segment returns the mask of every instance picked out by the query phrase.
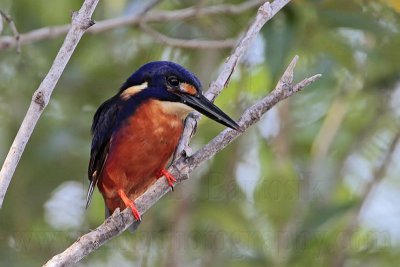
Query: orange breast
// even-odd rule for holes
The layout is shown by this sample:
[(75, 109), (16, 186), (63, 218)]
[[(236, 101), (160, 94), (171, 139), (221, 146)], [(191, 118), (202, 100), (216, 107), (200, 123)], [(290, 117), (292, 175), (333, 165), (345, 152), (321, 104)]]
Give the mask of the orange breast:
[(165, 112), (164, 104), (156, 100), (149, 100), (141, 105), (118, 132), (113, 135), (107, 160), (98, 184), (99, 189), (105, 200), (107, 208), (112, 212), (118, 207), (123, 210), (125, 206), (116, 193), (118, 189), (124, 190), (130, 199), (134, 200), (144, 192), (156, 179), (155, 174), (167, 164), (177, 145), (181, 134), (183, 130), (183, 122), (181, 117), (173, 113)]

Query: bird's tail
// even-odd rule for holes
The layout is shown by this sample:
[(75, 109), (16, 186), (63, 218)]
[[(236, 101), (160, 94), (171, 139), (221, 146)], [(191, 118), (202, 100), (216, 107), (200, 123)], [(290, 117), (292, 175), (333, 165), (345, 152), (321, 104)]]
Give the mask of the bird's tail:
[(86, 203), (86, 210), (90, 204), (92, 195), (95, 187), (95, 180), (93, 180), (95, 179), (91, 180), (87, 194)]

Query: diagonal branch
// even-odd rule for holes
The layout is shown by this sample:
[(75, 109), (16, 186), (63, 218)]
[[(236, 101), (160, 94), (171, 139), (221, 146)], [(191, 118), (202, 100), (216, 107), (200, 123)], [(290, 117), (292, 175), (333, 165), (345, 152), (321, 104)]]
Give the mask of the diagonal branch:
[[(257, 7), (265, 2), (264, 0), (252, 0), (250, 1), (244, 1), (243, 3), (235, 5), (231, 4), (223, 4), (214, 6), (202, 7), (193, 7), (171, 11), (156, 11), (150, 12), (145, 15), (141, 12), (135, 15), (119, 17), (96, 22), (96, 25), (88, 30), (87, 33), (95, 34), (116, 28), (130, 26), (138, 26), (142, 23), (177, 21), (187, 20), (200, 17), (227, 14), (233, 15), (242, 13), (253, 8)], [(40, 28), (26, 33), (21, 34), (18, 42), (16, 41), (14, 36), (6, 36), (0, 37), (0, 51), (5, 49), (14, 47), (18, 45), (23, 45), (47, 39), (53, 39), (58, 37), (67, 33), (71, 25), (69, 24), (64, 25)], [(147, 11), (147, 7), (142, 11)]]
[(30, 106), (17, 134), (1, 169), (0, 174), (0, 207), (1, 207), (8, 187), (20, 158), (37, 122), (48, 103), (51, 95), (57, 83), (77, 45), (85, 31), (94, 24), (93, 20), (91, 18), (99, 0), (85, 0), (81, 8), (78, 12), (74, 12), (72, 16), (72, 25), (48, 73), (38, 88), (33, 95)]
[[(293, 71), (298, 59), (297, 55), (292, 61), (281, 78), (276, 87), (269, 95), (246, 110), (242, 115), (238, 123), (243, 131), (258, 121), (261, 117), (264, 114), (279, 102), (287, 98), (293, 94), (300, 91), (305, 87), (312, 83), (322, 76), (319, 74), (307, 78), (296, 84), (293, 84)], [(187, 158), (188, 172), (192, 171), (202, 163), (208, 160), (239, 136), (243, 134), (243, 132), (239, 132), (227, 128), (206, 145), (191, 156)]]
[[(271, 4), (268, 2), (264, 3), (259, 9), (255, 19), (243, 36), (240, 39), (238, 44), (233, 52), (224, 64), (222, 70), (216, 80), (211, 85), (209, 89), (206, 93), (207, 98), (212, 101), (217, 97), (228, 84), (231, 76), (239, 62), (241, 58), (249, 48), (252, 43), (265, 23), (268, 21), (287, 4), (291, 1), (289, 0), (276, 0)], [(201, 118), (201, 114), (197, 112), (193, 113), (186, 119), (184, 131), (175, 154), (177, 158), (186, 154), (186, 151), (190, 151), (189, 142), (193, 135), (196, 129), (198, 120)]]
[[(192, 135), (198, 120), (199, 116), (194, 119), (190, 117), (186, 120), (190, 127), (185, 127), (190, 130), (185, 130), (177, 150), (179, 155), (173, 165), (169, 167), (168, 171), (177, 178), (177, 184), (188, 178), (188, 174), (205, 161), (209, 159), (240, 135), (250, 126), (258, 121), (265, 112), (282, 100), (299, 91), (319, 78), (320, 74), (305, 79), (297, 84), (293, 84), (293, 73), (298, 57), (296, 56), (290, 64), (274, 90), (267, 96), (245, 111), (238, 123), (241, 126), (242, 132), (238, 132), (228, 129), (223, 131), (209, 143), (192, 156), (188, 157), (183, 153), (187, 147), (181, 144), (187, 144)], [(94, 230), (82, 236), (74, 243), (64, 251), (51, 259), (43, 266), (66, 266), (74, 264), (78, 262), (89, 254), (96, 250), (111, 239), (119, 235), (131, 225), (136, 229), (139, 223), (134, 221), (131, 211), (127, 209), (121, 212), (117, 209), (104, 223)], [(275, 0), (271, 6), (268, 2), (260, 7), (255, 20), (244, 34), (230, 58), (226, 62), (217, 80), (211, 85), (209, 97), (213, 100), (223, 89), (227, 84), (232, 73), (240, 58), (249, 47), (264, 24), (276, 14), (286, 4), (291, 0)], [(145, 192), (141, 196), (134, 201), (140, 213), (143, 214), (171, 189), (163, 179), (159, 179)]]
[[(258, 121), (261, 117), (266, 112), (279, 102), (304, 88), (322, 76), (318, 74), (308, 78), (296, 84), (293, 84), (293, 68), (297, 60), (297, 55), (280, 80), (276, 88), (267, 96), (246, 110), (241, 117), (238, 123), (244, 131), (239, 132), (229, 129), (223, 131), (205, 146), (190, 157), (182, 157), (171, 166), (168, 171), (177, 178), (177, 184), (187, 179), (189, 174), (202, 163), (211, 158), (235, 139), (239, 136), (249, 127)], [(136, 227), (140, 224), (134, 221), (131, 211), (128, 208), (121, 212), (117, 209), (104, 223), (94, 230), (82, 236), (68, 248), (63, 252), (55, 256), (43, 266), (65, 266), (77, 263), (83, 258), (100, 247), (111, 239), (123, 233), (133, 222)], [(145, 193), (135, 200), (136, 205), (140, 213), (143, 214), (170, 190), (169, 185), (162, 179), (158, 179)]]

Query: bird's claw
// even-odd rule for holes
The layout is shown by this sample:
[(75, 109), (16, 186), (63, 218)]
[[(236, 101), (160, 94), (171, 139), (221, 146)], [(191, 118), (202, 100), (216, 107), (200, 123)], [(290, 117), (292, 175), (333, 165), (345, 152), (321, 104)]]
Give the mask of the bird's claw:
[(124, 203), (126, 206), (130, 208), (134, 217), (136, 221), (141, 222), (141, 217), (140, 213), (137, 209), (133, 201), (126, 196), (125, 192), (121, 189), (120, 188), (117, 192), (121, 199)]
[(174, 189), (174, 183), (177, 181), (175, 177), (166, 170), (165, 169), (161, 169), (157, 174), (157, 179), (162, 178), (160, 177), (165, 176), (168, 183), (171, 188), (172, 192)]

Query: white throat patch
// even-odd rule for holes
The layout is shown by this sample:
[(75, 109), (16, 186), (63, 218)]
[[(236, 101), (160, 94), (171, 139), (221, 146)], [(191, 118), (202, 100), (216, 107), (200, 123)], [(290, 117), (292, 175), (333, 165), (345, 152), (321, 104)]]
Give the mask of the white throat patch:
[(184, 119), (189, 113), (195, 111), (192, 108), (184, 104), (177, 102), (163, 101), (159, 101), (162, 111), (166, 113), (166, 114), (175, 115), (182, 119)]

